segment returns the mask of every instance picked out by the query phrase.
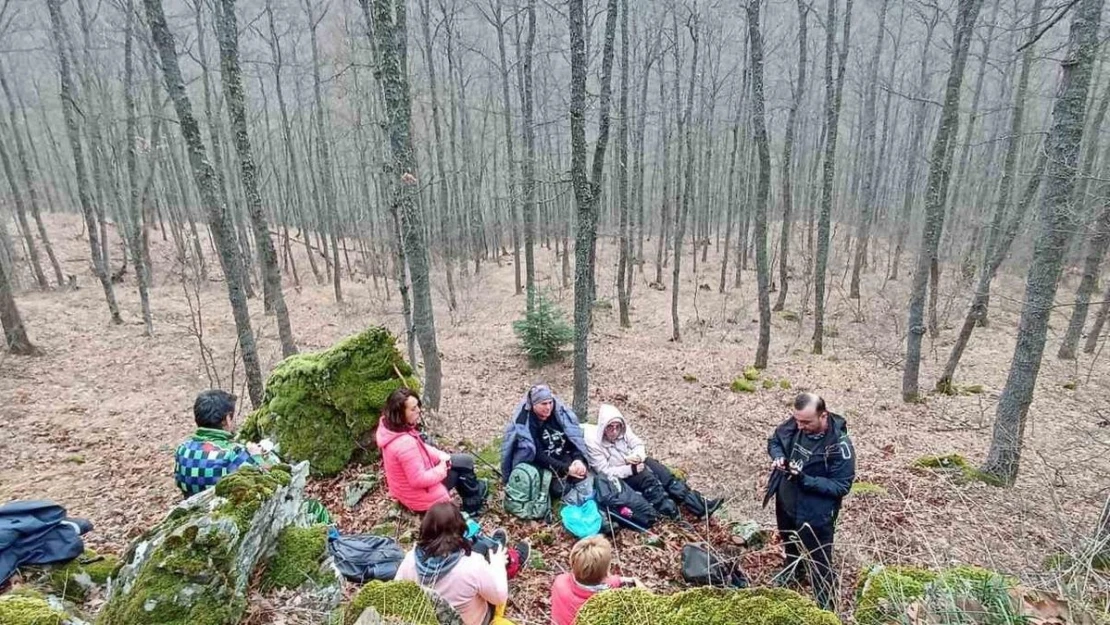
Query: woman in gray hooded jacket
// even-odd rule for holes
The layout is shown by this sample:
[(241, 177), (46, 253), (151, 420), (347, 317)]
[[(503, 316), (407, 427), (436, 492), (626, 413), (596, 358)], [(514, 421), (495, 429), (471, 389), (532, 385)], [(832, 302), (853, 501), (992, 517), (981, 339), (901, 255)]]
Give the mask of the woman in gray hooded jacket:
[(643, 441), (632, 431), (625, 418), (615, 406), (604, 404), (599, 407), (598, 425), (584, 425), (584, 432), (590, 466), (595, 472), (623, 482), (627, 486), (638, 492), (662, 515), (674, 519), (680, 516), (676, 504), (684, 506), (696, 516), (706, 518), (716, 512), (724, 501), (717, 499), (707, 499), (700, 493), (689, 488), (683, 480), (679, 479), (664, 465), (648, 455)]

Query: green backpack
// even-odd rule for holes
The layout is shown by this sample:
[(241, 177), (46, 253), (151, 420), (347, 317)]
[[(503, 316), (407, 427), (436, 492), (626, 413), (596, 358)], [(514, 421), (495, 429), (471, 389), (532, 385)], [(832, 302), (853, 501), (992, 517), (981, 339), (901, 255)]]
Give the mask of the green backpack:
[(505, 511), (521, 519), (549, 519), (551, 512), (550, 487), (552, 478), (552, 474), (527, 463), (519, 463), (511, 472), (504, 491), (503, 507)]

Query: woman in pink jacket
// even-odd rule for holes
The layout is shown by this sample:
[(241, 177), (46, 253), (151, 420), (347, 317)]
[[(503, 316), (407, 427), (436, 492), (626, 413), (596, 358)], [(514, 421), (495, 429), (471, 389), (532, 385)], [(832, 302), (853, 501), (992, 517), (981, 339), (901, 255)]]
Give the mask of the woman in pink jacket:
[(482, 538), (473, 545), (466, 537), (467, 523), (460, 511), (453, 503), (440, 503), (431, 507), (424, 516), (415, 548), (408, 553), (398, 568), (395, 579), (412, 581), (435, 592), (457, 611), (465, 625), (484, 625), (490, 622), (498, 606), (503, 606), (508, 600), (508, 580), (514, 576), (519, 564), (526, 562), (530, 552), (526, 542), (512, 547), (506, 547), (508, 537), (504, 530), (496, 530), (492, 538)]
[(450, 489), (456, 490), (462, 499), (463, 510), (472, 515), (480, 512), (488, 490), (486, 483), (475, 476), (474, 469), (474, 458), (466, 454), (450, 454), (438, 449), (427, 442), (418, 428), (421, 420), (421, 400), (414, 391), (403, 388), (392, 393), (388, 399), (376, 433), (376, 442), (382, 453), (383, 466), (390, 495), (405, 507), (415, 512), (424, 512), (437, 503), (450, 501)]

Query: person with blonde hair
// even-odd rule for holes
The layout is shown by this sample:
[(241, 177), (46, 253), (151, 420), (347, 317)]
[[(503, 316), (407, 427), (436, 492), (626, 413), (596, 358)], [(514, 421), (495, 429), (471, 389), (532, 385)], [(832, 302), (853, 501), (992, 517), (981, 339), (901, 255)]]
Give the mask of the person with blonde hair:
[(611, 575), (612, 547), (605, 537), (598, 535), (577, 542), (572, 548), (570, 555), (571, 572), (557, 576), (552, 586), (551, 597), (552, 622), (556, 625), (573, 625), (579, 610), (588, 599), (599, 592), (624, 586), (641, 586), (640, 582), (633, 578), (624, 578)]

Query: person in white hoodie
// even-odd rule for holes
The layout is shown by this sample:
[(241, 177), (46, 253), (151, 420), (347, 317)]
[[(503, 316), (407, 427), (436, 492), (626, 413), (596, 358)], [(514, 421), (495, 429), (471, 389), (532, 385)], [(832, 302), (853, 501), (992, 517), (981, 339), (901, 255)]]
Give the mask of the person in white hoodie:
[(724, 501), (720, 499), (707, 499), (700, 493), (691, 489), (660, 462), (648, 456), (644, 442), (632, 431), (625, 418), (615, 406), (603, 403), (599, 409), (597, 425), (585, 425), (584, 430), (590, 466), (595, 472), (620, 481), (643, 496), (661, 515), (674, 519), (680, 517), (677, 504), (685, 507), (696, 516), (706, 518), (716, 512)]

